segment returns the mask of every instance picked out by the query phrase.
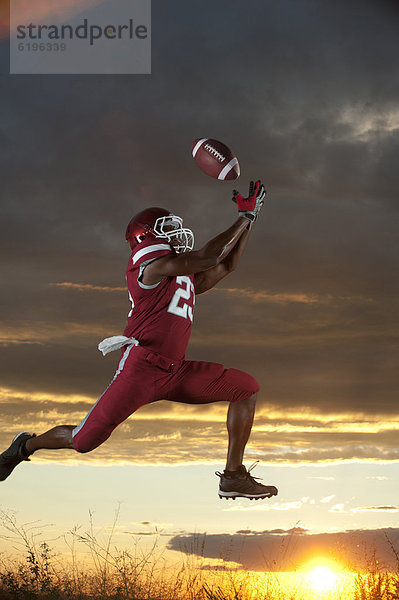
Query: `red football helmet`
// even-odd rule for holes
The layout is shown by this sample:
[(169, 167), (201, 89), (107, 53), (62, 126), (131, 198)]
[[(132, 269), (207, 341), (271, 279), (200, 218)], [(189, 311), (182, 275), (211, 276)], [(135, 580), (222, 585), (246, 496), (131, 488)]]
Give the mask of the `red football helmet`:
[(152, 207), (141, 212), (131, 219), (126, 230), (126, 240), (129, 244), (132, 250), (139, 244), (145, 240), (162, 238), (170, 241), (174, 239), (178, 241), (178, 244), (173, 244), (173, 249), (178, 253), (192, 250), (194, 245), (194, 236), (191, 230), (183, 227), (183, 220), (169, 211), (165, 209), (157, 207)]

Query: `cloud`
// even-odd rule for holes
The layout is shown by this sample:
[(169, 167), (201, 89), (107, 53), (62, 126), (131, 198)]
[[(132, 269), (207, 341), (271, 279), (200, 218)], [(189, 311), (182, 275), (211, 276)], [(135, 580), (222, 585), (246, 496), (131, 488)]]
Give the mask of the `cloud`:
[[(356, 105), (351, 104), (343, 108), (340, 116), (339, 121), (343, 126), (343, 139), (357, 140), (369, 142), (384, 133), (394, 132), (399, 129), (399, 109), (395, 106), (378, 109), (360, 103)], [(347, 131), (345, 136), (344, 131)]]
[(222, 293), (228, 295), (232, 295), (237, 298), (242, 297), (247, 298), (255, 302), (264, 302), (284, 305), (292, 303), (313, 304), (328, 304), (340, 302), (345, 302), (354, 303), (352, 302), (366, 303), (373, 302), (373, 298), (351, 297), (334, 297), (330, 295), (321, 296), (316, 294), (296, 293), (289, 293), (269, 292), (265, 290), (253, 290), (238, 288), (227, 288), (219, 287), (214, 289), (211, 293)]
[(309, 304), (322, 302), (321, 298), (312, 295), (289, 293), (270, 293), (266, 291), (258, 290), (260, 291), (249, 290), (237, 288), (216, 288), (213, 293), (221, 293), (234, 295), (236, 297), (241, 297), (248, 298), (256, 302), (261, 302), (261, 301), (274, 303), (284, 305), (293, 302)]
[(242, 506), (238, 505), (231, 506), (225, 510), (229, 512), (256, 511), (256, 512), (263, 511), (273, 511), (271, 510), (280, 511), (284, 511), (297, 510), (301, 508), (303, 504), (301, 501), (291, 501), (293, 502), (288, 502), (268, 504), (258, 504), (246, 506)]
[(156, 531), (131, 531), (127, 532), (124, 532), (130, 535), (141, 536), (156, 536), (161, 535)]
[[(332, 426), (334, 415), (330, 415), (323, 424), (323, 413), (318, 414), (286, 413), (266, 407), (259, 410), (246, 452), (247, 460), (255, 460), (278, 465), (289, 465), (353, 462), (398, 461), (397, 438), (397, 423), (376, 418), (365, 426), (360, 415), (340, 415), (339, 420)], [(223, 462), (226, 456), (225, 426), (228, 403), (217, 403), (213, 405), (184, 405), (180, 403), (162, 401), (143, 407), (117, 428), (105, 444), (83, 458), (73, 453), (57, 457), (57, 461), (81, 460), (106, 463), (179, 464), (198, 462)], [(90, 392), (75, 394), (72, 388), (69, 393), (62, 394), (1, 387), (0, 392), (1, 417), (0, 422), (0, 447), (8, 447), (9, 439), (19, 430), (29, 430), (40, 433), (60, 424), (79, 424), (97, 399)], [(41, 451), (34, 459), (46, 461), (55, 459), (52, 451)], [(272, 510), (289, 510), (294, 507), (287, 504), (275, 504)]]
[(5, 0), (0, 1), (0, 40), (8, 38), (9, 34), (9, 2)]
[(358, 507), (351, 510), (355, 512), (361, 511), (374, 512), (384, 511), (389, 512), (399, 512), (399, 507), (397, 506), (374, 506), (370, 507)]
[(267, 503), (261, 504), (239, 505), (235, 505), (229, 506), (226, 510), (227, 512), (234, 511), (242, 512), (243, 511), (296, 511), (302, 508), (306, 504), (315, 505), (315, 500), (308, 497), (304, 497), (299, 500), (288, 502), (274, 502), (271, 504)]
[(309, 530), (305, 528), (299, 527), (294, 527), (287, 529), (278, 529), (258, 531), (252, 530), (236, 530), (235, 534), (255, 535), (274, 534), (303, 534), (308, 532)]
[(329, 503), (332, 499), (336, 497), (336, 495), (334, 494), (329, 496), (328, 496), (321, 499), (320, 502), (323, 503)]
[[(131, 216), (147, 205), (163, 205), (177, 211), (195, 230), (198, 248), (232, 223), (236, 215), (230, 201), (232, 184), (216, 182), (199, 172), (190, 154), (191, 140), (204, 132), (226, 141), (239, 155), (243, 175), (236, 185), (244, 192), (252, 172), (265, 178), (269, 196), (238, 269), (214, 291), (199, 297), (188, 358), (220, 362), (252, 373), (260, 381), (256, 427), (251, 438), (252, 453), (274, 462), (396, 460), (398, 368), (396, 355), (398, 278), (392, 276), (397, 270), (398, 109), (392, 74), (397, 72), (397, 33), (391, 11), (382, 3), (364, 3), (361, 22), (353, 6), (324, 6), (320, 11), (308, 11), (302, 2), (287, 12), (284, 2), (256, 3), (250, 27), (246, 3), (203, 2), (201, 13), (194, 13), (187, 2), (177, 1), (172, 12), (166, 3), (159, 3), (153, 13), (153, 75), (146, 78), (69, 77), (37, 79), (4, 75), (0, 83), (2, 109), (0, 118), (2, 203), (0, 245), (2, 293), (0, 378), (4, 387), (22, 392), (18, 400), (7, 399), (15, 414), (3, 434), (29, 415), (28, 424), (48, 426), (57, 417), (79, 419), (108, 384), (117, 363), (116, 355), (102, 359), (96, 349), (98, 340), (123, 331), (130, 306), (123, 288), (128, 253), (123, 231)], [(141, 448), (138, 460), (164, 458), (170, 450), (176, 431), (159, 407), (158, 433), (148, 424), (137, 432)], [(196, 413), (192, 431), (204, 439), (206, 426), (222, 457), (222, 417), (213, 409)], [(65, 0), (58, 4), (38, 3), (39, 15), (52, 17), (90, 5)], [(132, 459), (123, 442), (134, 438), (129, 422), (112, 440), (120, 460)], [(208, 452), (189, 447), (183, 435), (175, 460), (209, 460)], [(79, 409), (57, 401), (57, 397), (85, 397)], [(33, 410), (29, 395), (55, 396)], [(169, 413), (185, 425), (183, 410), (168, 406)], [(157, 435), (164, 435), (158, 454), (148, 448)], [(279, 409), (279, 414), (269, 419), (266, 411)], [(236, 75), (245, 71), (245, 83)]]
[(0, 324), (0, 343), (5, 348), (10, 344), (39, 344), (47, 347), (53, 344), (60, 344), (65, 345), (69, 338), (70, 345), (76, 344), (81, 345), (82, 341), (85, 346), (88, 340), (95, 339), (99, 339), (107, 331), (103, 325), (102, 327), (87, 323), (81, 322), (64, 322), (62, 329), (47, 322), (37, 321), (29, 324), (22, 322), (15, 322), (13, 326), (6, 324)]
[(50, 283), (47, 285), (67, 290), (76, 290), (80, 292), (85, 291), (115, 292), (122, 292), (127, 293), (127, 289), (126, 286), (122, 287), (98, 286), (93, 285), (89, 284), (80, 284), (69, 282), (62, 282), (58, 283)]
[(101, 4), (105, 0), (59, 0), (56, 5), (46, 0), (37, 0), (33, 3), (28, 0), (19, 0), (12, 4), (12, 13), (14, 22), (27, 22), (42, 23), (47, 22), (56, 23), (60, 23), (71, 17), (84, 11), (91, 7)]
[[(311, 534), (301, 528), (296, 528), (280, 533), (267, 531), (261, 532), (238, 532), (234, 534), (206, 534), (200, 548), (204, 557), (213, 559), (220, 558), (224, 561), (235, 562), (241, 569), (259, 571), (288, 571), (299, 569), (309, 558), (333, 556), (342, 566), (355, 569), (364, 568), (369, 569), (373, 554), (375, 552), (374, 560), (379, 562), (380, 568), (392, 569), (396, 568), (396, 558), (392, 550), (399, 544), (399, 529), (354, 530), (331, 533)], [(197, 534), (175, 535), (168, 543), (168, 549), (187, 553), (187, 548), (191, 548), (194, 554), (199, 553), (192, 543)]]
[[(270, 292), (263, 290), (253, 290), (237, 288), (226, 288), (218, 287), (211, 290), (211, 294), (218, 294), (231, 295), (237, 298), (242, 297), (247, 298), (255, 302), (265, 302), (283, 305), (291, 303), (318, 304), (325, 304), (335, 302), (373, 302), (372, 298), (352, 297), (341, 297), (335, 298), (330, 295), (325, 296), (309, 295), (302, 293), (286, 293)], [(128, 293), (126, 286), (120, 287), (102, 286), (98, 286), (90, 284), (81, 284), (70, 282), (61, 282), (57, 283), (50, 283), (47, 285), (60, 289), (81, 291), (118, 292)]]
[[(28, 22), (41, 23), (48, 22), (58, 24), (70, 18), (102, 3), (105, 0), (59, 0), (56, 5), (48, 0), (37, 0), (33, 3), (28, 0), (18, 0), (18, 2), (12, 2), (12, 10), (13, 22)], [(9, 2), (6, 0), (2, 0), (0, 4), (0, 40), (9, 38)]]

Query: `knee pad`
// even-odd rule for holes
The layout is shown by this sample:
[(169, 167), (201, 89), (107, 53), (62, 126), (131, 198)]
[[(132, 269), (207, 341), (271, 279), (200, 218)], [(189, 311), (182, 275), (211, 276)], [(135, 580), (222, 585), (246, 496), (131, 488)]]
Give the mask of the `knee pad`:
[(259, 391), (260, 387), (256, 379), (252, 376), (242, 371), (236, 369), (230, 368), (228, 372), (230, 380), (234, 383), (237, 389), (233, 401), (238, 401), (249, 397), (255, 394)]

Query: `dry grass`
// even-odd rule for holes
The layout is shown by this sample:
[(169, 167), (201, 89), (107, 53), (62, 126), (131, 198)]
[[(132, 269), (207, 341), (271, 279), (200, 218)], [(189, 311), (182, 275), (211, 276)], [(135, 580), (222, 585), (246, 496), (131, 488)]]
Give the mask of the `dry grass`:
[(385, 535), (387, 541), (395, 558), (397, 567), (396, 573), (387, 572), (381, 568), (377, 559), (376, 554), (374, 549), (370, 549), (367, 558), (367, 570), (356, 574), (353, 598), (353, 600), (399, 600), (399, 557), (398, 553), (387, 535)]
[[(0, 557), (0, 600), (294, 600), (315, 598), (324, 600), (327, 596), (313, 595), (300, 589), (290, 592), (284, 590), (277, 573), (265, 573), (261, 583), (244, 572), (223, 567), (216, 571), (203, 569), (205, 562), (203, 551), (204, 539), (198, 536), (192, 548), (185, 548), (182, 562), (176, 567), (167, 564), (163, 551), (156, 540), (149, 549), (143, 551), (137, 538), (132, 538), (130, 550), (121, 550), (113, 545), (119, 512), (117, 509), (112, 527), (104, 540), (96, 534), (91, 513), (87, 531), (82, 532), (76, 527), (63, 537), (68, 550), (69, 560), (63, 559), (52, 550), (48, 542), (41, 540), (43, 527), (34, 523), (20, 525), (11, 513), (0, 514), (0, 521), (6, 533), (0, 537), (9, 541), (18, 552), (20, 559), (15, 559), (2, 553)], [(353, 578), (354, 585), (338, 597), (342, 600), (399, 600), (399, 556), (391, 544), (392, 551), (398, 562), (398, 573), (389, 573), (381, 570), (372, 552), (369, 557), (368, 571), (355, 574)], [(83, 547), (90, 552), (92, 567), (86, 567), (78, 558), (77, 549)]]

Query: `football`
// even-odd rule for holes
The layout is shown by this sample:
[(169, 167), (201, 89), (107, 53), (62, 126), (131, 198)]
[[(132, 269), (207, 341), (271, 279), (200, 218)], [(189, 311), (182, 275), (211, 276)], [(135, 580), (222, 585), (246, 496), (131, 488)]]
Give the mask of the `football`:
[(240, 169), (238, 160), (229, 148), (221, 142), (210, 138), (195, 139), (192, 145), (192, 154), (197, 164), (202, 171), (212, 177), (221, 180), (233, 180), (240, 176)]

